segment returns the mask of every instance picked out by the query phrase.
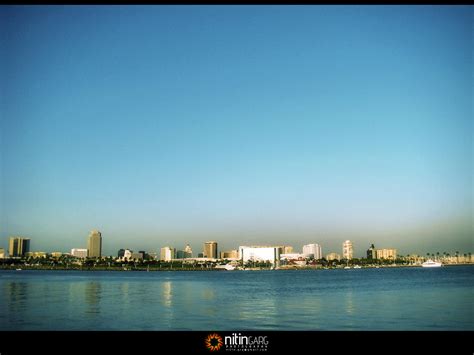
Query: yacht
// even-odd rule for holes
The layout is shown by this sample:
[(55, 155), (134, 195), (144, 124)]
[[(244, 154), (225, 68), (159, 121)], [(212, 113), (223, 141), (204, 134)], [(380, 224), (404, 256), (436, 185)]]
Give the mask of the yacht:
[(361, 266), (360, 265), (356, 265), (355, 264), (354, 269), (361, 269)]
[(426, 261), (427, 262), (422, 263), (422, 267), (441, 267), (442, 265), (442, 263), (441, 262), (437, 262), (430, 259)]

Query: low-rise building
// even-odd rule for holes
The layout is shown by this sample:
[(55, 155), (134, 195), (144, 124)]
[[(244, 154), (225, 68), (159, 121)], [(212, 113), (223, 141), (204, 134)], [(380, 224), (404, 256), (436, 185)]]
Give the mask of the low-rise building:
[(239, 251), (237, 250), (230, 250), (228, 251), (221, 251), (220, 254), (220, 259), (239, 259)]
[(244, 264), (249, 261), (269, 261), (272, 265), (279, 264), (280, 256), (280, 246), (239, 246), (239, 257)]
[(397, 250), (392, 248), (388, 248), (390, 249), (377, 249), (375, 250), (376, 258), (378, 259), (395, 260), (397, 256)]
[(326, 260), (328, 261), (335, 260), (340, 261), (341, 259), (341, 258), (340, 254), (334, 253), (336, 252), (332, 252), (326, 255)]
[(80, 248), (75, 248), (71, 249), (71, 256), (79, 258), (86, 258), (88, 255), (88, 249)]

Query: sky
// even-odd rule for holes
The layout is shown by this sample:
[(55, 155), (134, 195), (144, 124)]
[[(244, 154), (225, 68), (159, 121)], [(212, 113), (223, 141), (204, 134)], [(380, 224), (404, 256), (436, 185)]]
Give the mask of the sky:
[(468, 6), (307, 6), (4, 6), (0, 7), (0, 246), (7, 248), (9, 235), (30, 237), (32, 250), (52, 251), (83, 247), (92, 228), (102, 231), (104, 253), (111, 256), (120, 248), (153, 251), (168, 245), (181, 249), (189, 242), (196, 255), (206, 240), (217, 240), (221, 251), (248, 244), (286, 244), (300, 251), (303, 244), (320, 243), (324, 253), (341, 252), (343, 240), (352, 239), (356, 256), (363, 256), (372, 242), (377, 248), (394, 247), (402, 254), (452, 251), (472, 252), (473, 235), (473, 8)]

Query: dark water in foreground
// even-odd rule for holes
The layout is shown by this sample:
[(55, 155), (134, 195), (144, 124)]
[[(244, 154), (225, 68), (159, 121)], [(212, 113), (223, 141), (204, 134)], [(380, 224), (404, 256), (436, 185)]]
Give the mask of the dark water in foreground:
[(439, 268), (396, 268), (333, 270), (188, 272), (92, 272), (70, 271), (0, 271), (0, 330), (270, 330), (474, 330), (474, 266), (451, 266)]

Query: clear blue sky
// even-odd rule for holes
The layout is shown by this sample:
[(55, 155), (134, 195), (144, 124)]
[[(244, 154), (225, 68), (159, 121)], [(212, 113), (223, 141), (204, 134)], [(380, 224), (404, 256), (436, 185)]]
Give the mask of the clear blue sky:
[(358, 257), (371, 245), (398, 248), (400, 252), (472, 251), (473, 104), (473, 8), (468, 6), (36, 6), (9, 7), (0, 7), (1, 218), (0, 247), (6, 247), (9, 235), (32, 237), (32, 249), (48, 251), (84, 247), (90, 229), (102, 230), (105, 254), (111, 254), (121, 247), (151, 251), (166, 245), (182, 248), (187, 242), (199, 253), (205, 240), (218, 240), (220, 250), (250, 243), (287, 243), (299, 251), (302, 245), (313, 241), (322, 244), (323, 252), (340, 251), (343, 240), (353, 239)]

